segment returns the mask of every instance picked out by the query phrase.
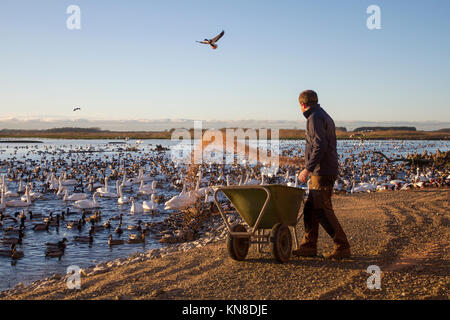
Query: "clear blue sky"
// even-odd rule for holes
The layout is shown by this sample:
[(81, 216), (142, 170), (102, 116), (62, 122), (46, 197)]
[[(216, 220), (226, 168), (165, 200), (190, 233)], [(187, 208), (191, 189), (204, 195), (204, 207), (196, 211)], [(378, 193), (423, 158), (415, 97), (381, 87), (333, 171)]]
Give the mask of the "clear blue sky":
[[(304, 89), (316, 89), (322, 106), (337, 120), (398, 121), (450, 120), (450, 1), (387, 1), (375, 0), (311, 1), (289, 0), (272, 1), (252, 0), (239, 1), (193, 0), (128, 1), (122, 0), (38, 0), (1, 0), (0, 5), (0, 116), (74, 117), (71, 107), (80, 106), (83, 110), (76, 117), (110, 119), (159, 119), (163, 118), (216, 119), (268, 119), (293, 120), (300, 117), (297, 100), (299, 92)], [(71, 31), (66, 28), (66, 9), (71, 3), (81, 7), (81, 30)], [(366, 9), (371, 3), (381, 7), (381, 30), (368, 30), (366, 26)], [(223, 29), (226, 33), (215, 51), (194, 41), (214, 36)]]

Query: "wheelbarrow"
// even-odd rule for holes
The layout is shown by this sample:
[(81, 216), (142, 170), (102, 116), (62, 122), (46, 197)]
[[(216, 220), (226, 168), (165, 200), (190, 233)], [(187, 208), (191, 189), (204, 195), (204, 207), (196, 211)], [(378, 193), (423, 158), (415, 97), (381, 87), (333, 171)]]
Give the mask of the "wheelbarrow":
[[(292, 235), (290, 229), (293, 228), (296, 248), (298, 248), (298, 240), (296, 226), (301, 217), (300, 210), (304, 201), (304, 196), (305, 190), (300, 188), (290, 187), (283, 185), (274, 184), (272, 185), (252, 185), (238, 186), (216, 187), (214, 194), (214, 200), (229, 232), (227, 238), (227, 249), (229, 254), (232, 259), (240, 261), (245, 259), (251, 244), (257, 244), (257, 252), (261, 252), (262, 246), (270, 244), (272, 255), (276, 260), (282, 263), (287, 262), (290, 257), (292, 249)], [(249, 227), (249, 231), (245, 225), (236, 223), (230, 224), (223, 209), (220, 205), (217, 198), (218, 192), (223, 192), (239, 214)]]

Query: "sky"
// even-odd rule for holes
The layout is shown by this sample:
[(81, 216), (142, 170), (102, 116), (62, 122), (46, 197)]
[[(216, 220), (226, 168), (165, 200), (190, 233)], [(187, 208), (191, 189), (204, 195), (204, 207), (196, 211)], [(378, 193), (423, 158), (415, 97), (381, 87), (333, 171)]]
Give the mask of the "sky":
[[(220, 120), (268, 120), (303, 121), (298, 104), (298, 94), (305, 89), (314, 89), (318, 94), (320, 103), (336, 121), (397, 122), (433, 121), (450, 122), (450, 0), (416, 1), (347, 0), (311, 1), (291, 0), (269, 1), (163, 0), (157, 1), (93, 0), (1, 0), (0, 8), (0, 121), (42, 119), (47, 121), (84, 119), (93, 120), (175, 119)], [(81, 30), (69, 30), (66, 25), (68, 5), (78, 5), (81, 10)], [(379, 5), (381, 12), (381, 29), (369, 30), (366, 25), (368, 5)], [(222, 30), (226, 31), (216, 51), (195, 41), (213, 37)], [(82, 107), (80, 111), (71, 111), (76, 106)]]

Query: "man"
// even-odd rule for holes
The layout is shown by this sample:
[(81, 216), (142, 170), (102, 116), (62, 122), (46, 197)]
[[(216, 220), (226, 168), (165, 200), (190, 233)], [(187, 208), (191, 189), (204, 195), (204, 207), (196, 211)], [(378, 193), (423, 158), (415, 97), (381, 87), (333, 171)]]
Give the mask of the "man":
[(350, 257), (350, 246), (343, 230), (333, 211), (331, 197), (333, 190), (333, 186), (338, 174), (338, 160), (336, 146), (335, 124), (331, 117), (324, 111), (318, 103), (318, 98), (316, 93), (311, 90), (306, 90), (301, 93), (299, 97), (299, 101), (303, 114), (307, 120), (306, 129), (306, 141), (305, 160), (306, 168), (300, 173), (299, 178), (304, 184), (310, 176), (309, 187), (309, 195), (304, 208), (304, 216), (305, 234), (299, 249), (294, 251), (293, 254), (299, 256), (313, 256), (317, 255), (317, 244), (319, 225), (321, 225), (334, 241), (334, 250), (330, 253), (323, 256), (329, 258), (338, 259)]

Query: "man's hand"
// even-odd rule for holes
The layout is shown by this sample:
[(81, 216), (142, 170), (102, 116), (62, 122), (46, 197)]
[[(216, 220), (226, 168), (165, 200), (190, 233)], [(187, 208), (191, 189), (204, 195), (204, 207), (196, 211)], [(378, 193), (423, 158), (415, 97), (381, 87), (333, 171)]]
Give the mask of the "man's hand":
[(306, 183), (307, 180), (311, 173), (312, 172), (310, 172), (306, 169), (304, 169), (299, 175), (299, 179), (302, 183)]

